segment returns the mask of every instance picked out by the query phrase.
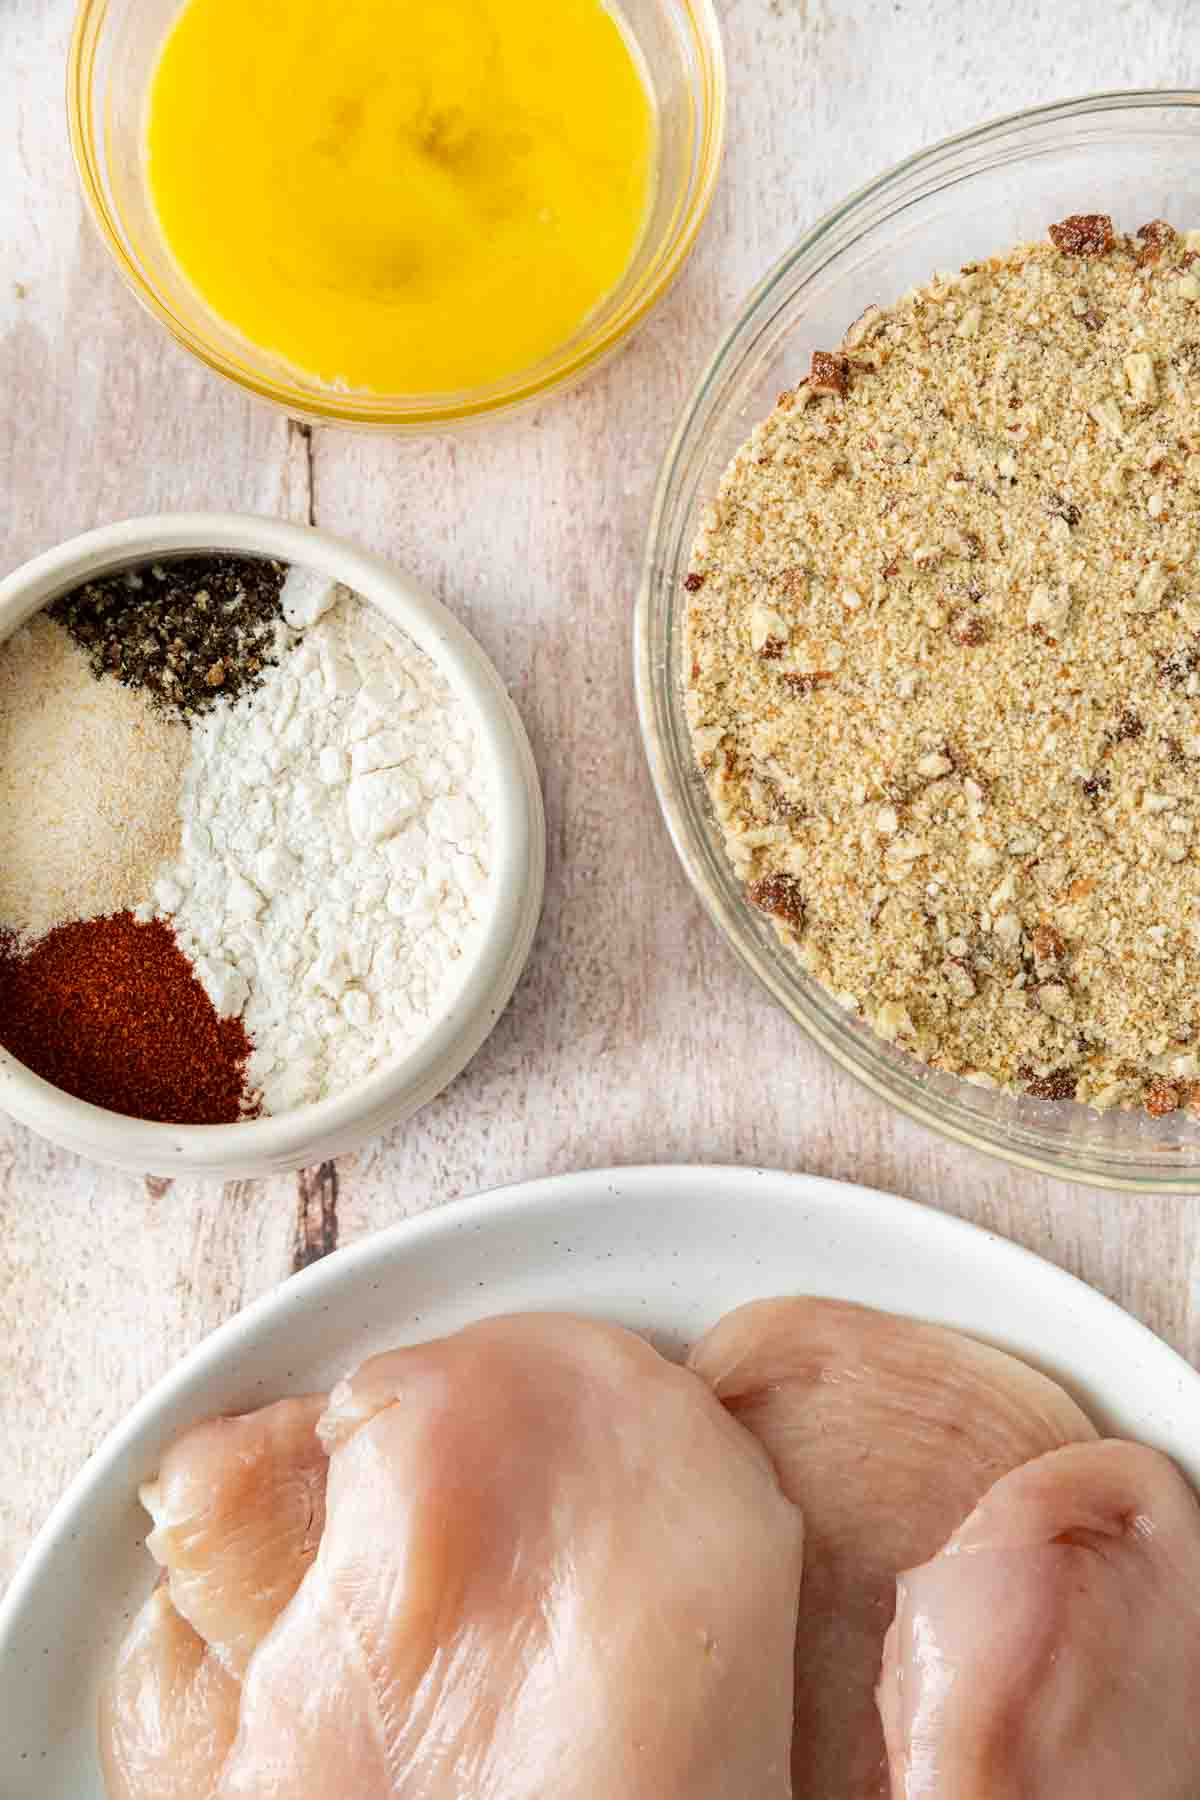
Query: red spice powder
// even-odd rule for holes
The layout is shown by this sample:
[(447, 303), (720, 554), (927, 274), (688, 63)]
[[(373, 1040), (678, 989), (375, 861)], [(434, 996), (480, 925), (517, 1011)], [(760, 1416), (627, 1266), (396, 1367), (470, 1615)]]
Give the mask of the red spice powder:
[(245, 1066), (252, 1047), (240, 1020), (221, 1020), (165, 921), (138, 922), (128, 911), (95, 920), (65, 924), (24, 949), (10, 936), (0, 936), (0, 1044), (30, 1069), (70, 1095), (136, 1119), (175, 1124), (233, 1123), (245, 1116)]

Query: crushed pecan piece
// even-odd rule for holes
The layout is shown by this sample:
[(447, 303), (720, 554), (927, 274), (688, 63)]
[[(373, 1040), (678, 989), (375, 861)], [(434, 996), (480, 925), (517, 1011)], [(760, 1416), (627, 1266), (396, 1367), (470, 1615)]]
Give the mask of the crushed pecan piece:
[(849, 380), (849, 362), (844, 355), (819, 351), (813, 351), (812, 356), (810, 381), (814, 392), (844, 396), (848, 390)]
[(1061, 935), (1050, 924), (1042, 923), (1037, 926), (1032, 935), (1032, 942), (1035, 961), (1039, 963), (1056, 962), (1064, 956), (1066, 947)]
[(1069, 1100), (1074, 1098), (1076, 1086), (1076, 1076), (1069, 1068), (1060, 1068), (1040, 1077), (1034, 1077), (1031, 1070), (1023, 1078), (1027, 1081), (1026, 1092), (1032, 1097), (1056, 1101)]
[(1080, 256), (1103, 255), (1113, 248), (1114, 240), (1112, 220), (1109, 215), (1094, 213), (1071, 215), (1062, 221), (1049, 227), (1049, 236), (1055, 247), (1064, 254)]
[(750, 886), (748, 891), (751, 902), (760, 910), (776, 917), (798, 933), (804, 929), (806, 913), (805, 903), (798, 878), (784, 872), (775, 872)]
[(798, 693), (811, 693), (825, 683), (833, 679), (833, 671), (816, 671), (808, 673), (793, 672), (785, 672), (781, 678), (790, 689)]
[(1157, 259), (1165, 247), (1174, 240), (1177, 234), (1172, 226), (1162, 219), (1157, 219), (1140, 226), (1136, 234), (1143, 246), (1139, 254), (1139, 261), (1145, 263)]
[(1195, 650), (1183, 646), (1157, 659), (1157, 672), (1160, 680), (1169, 687), (1184, 687), (1189, 676), (1200, 666), (1200, 657)]
[(697, 592), (703, 587), (705, 578), (703, 574), (692, 572), (685, 577), (684, 586), (688, 592)]
[(986, 642), (989, 635), (988, 623), (983, 617), (967, 608), (958, 608), (951, 614), (948, 625), (949, 633), (954, 642), (965, 647), (976, 647)]
[(1145, 1089), (1143, 1100), (1145, 1111), (1152, 1117), (1164, 1117), (1177, 1110), (1180, 1103), (1180, 1096), (1178, 1084), (1160, 1077), (1149, 1080)]
[(1121, 715), (1112, 739), (1116, 743), (1135, 741), (1141, 737), (1144, 731), (1144, 723), (1138, 714), (1127, 708)]

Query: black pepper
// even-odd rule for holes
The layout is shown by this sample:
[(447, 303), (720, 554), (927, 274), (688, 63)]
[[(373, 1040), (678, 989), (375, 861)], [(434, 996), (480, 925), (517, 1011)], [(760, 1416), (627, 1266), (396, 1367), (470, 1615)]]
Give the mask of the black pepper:
[(91, 581), (54, 602), (49, 611), (86, 653), (95, 676), (111, 676), (132, 688), (145, 690), (153, 705), (166, 714), (187, 719), (206, 711), (219, 702), (229, 703), (260, 684), (264, 670), (275, 662), (276, 630), (283, 618), (280, 596), (288, 566), (278, 561), (210, 554), (144, 565)]
[(1026, 1091), (1031, 1097), (1057, 1101), (1074, 1099), (1078, 1077), (1070, 1068), (1054, 1069), (1044, 1076), (1035, 1077), (1032, 1069), (1026, 1064), (1018, 1072), (1019, 1078), (1026, 1081)]

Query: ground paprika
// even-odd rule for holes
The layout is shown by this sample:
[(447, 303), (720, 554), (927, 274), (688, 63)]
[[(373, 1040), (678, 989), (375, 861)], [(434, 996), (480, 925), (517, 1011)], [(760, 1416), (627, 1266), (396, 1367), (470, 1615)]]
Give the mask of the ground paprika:
[(246, 1115), (245, 1068), (252, 1046), (239, 1019), (220, 1019), (165, 921), (138, 922), (129, 911), (57, 927), (28, 948), (0, 935), (0, 1044), (28, 1068), (70, 1095), (129, 1117), (172, 1124), (231, 1123)]

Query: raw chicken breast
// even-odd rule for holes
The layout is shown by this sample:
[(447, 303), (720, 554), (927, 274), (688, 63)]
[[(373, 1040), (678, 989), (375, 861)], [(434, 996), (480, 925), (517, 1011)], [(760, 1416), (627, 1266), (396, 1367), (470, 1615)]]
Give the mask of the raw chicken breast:
[(804, 1513), (807, 1540), (796, 1655), (796, 1719), (792, 1768), (796, 1800), (882, 1800), (889, 1790), (885, 1749), (874, 1697), (885, 1634), (894, 1614), (896, 1574), (933, 1554), (999, 1476), (1053, 1447), (1095, 1435), (1085, 1416), (1055, 1384), (1009, 1356), (946, 1330), (841, 1302), (799, 1297), (752, 1303), (728, 1315), (697, 1346), (690, 1361), (730, 1410), (769, 1449), (786, 1493)]
[(167, 1571), (172, 1603), (235, 1675), (241, 1676), (252, 1652), (294, 1593), (316, 1552), (323, 1526), (327, 1457), (315, 1431), (327, 1397), (320, 1394), (282, 1401), (243, 1416), (219, 1418), (190, 1429), (165, 1453), (157, 1479), (141, 1489), (141, 1500), (156, 1522), (146, 1544)]
[(236, 1732), (240, 1686), (175, 1609), (165, 1586), (160, 1586), (137, 1615), (100, 1700), (100, 1754), (108, 1800), (209, 1800)]
[(900, 1578), (896, 1621), (888, 1636), (880, 1694), (896, 1800), (1196, 1800), (1200, 1788), (1200, 1506), (1173, 1464), (1154, 1451), (1130, 1444), (1106, 1442), (1066, 1448), (1041, 1458), (999, 1481), (937, 1557)]
[(374, 1359), (334, 1391), (320, 1430), (331, 1451), (327, 1525), (313, 1569), (246, 1673), (240, 1732), (218, 1793), (247, 1800), (606, 1800), (788, 1800), (792, 1665), (803, 1529), (759, 1445), (721, 1410), (705, 1385), (625, 1330), (547, 1314), (490, 1320), (444, 1340)]

